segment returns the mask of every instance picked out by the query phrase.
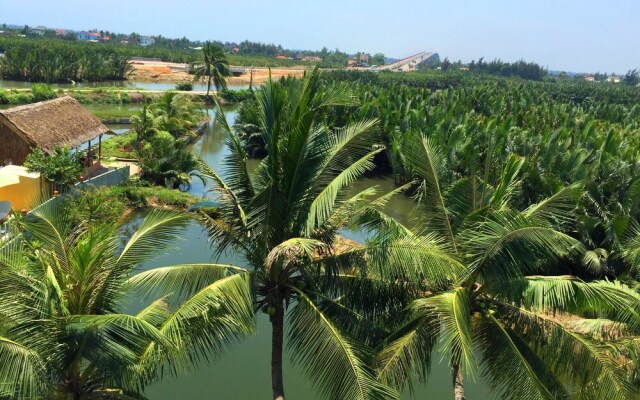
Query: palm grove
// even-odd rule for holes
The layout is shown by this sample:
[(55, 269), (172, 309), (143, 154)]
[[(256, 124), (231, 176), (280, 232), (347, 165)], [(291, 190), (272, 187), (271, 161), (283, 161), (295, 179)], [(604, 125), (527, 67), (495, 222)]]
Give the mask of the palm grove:
[[(220, 168), (202, 163), (196, 169), (213, 183), (216, 212), (187, 215), (166, 211), (152, 211), (133, 234), (124, 236), (117, 226), (70, 222), (62, 211), (48, 207), (17, 223), (24, 233), (0, 250), (0, 396), (8, 398), (138, 398), (149, 384), (209, 362), (254, 331), (255, 313), (266, 312), (271, 324), (271, 370), (273, 399), (285, 399), (283, 345), (285, 336), (295, 364), (304, 370), (324, 399), (392, 399), (427, 378), (435, 356), (448, 361), (454, 398), (464, 399), (464, 383), (481, 375), (502, 399), (630, 399), (637, 395), (639, 306), (636, 284), (639, 251), (637, 157), (638, 108), (630, 100), (637, 92), (596, 92), (607, 99), (595, 102), (561, 97), (568, 88), (499, 80), (475, 81), (436, 92), (395, 82), (388, 75), (354, 82), (352, 77), (322, 76), (315, 70), (303, 80), (268, 82), (242, 108), (237, 126), (229, 126), (219, 106), (217, 122), (226, 131), (229, 154)], [(170, 245), (189, 218), (196, 218), (206, 229), (215, 256), (230, 250), (242, 256), (241, 266), (210, 263), (165, 266), (138, 273), (137, 266)], [(374, 186), (354, 194), (351, 183), (376, 168), (394, 172), (399, 187), (385, 194)], [(388, 201), (407, 194), (415, 198), (412, 222), (403, 225), (386, 213)], [(372, 232), (365, 244), (347, 241), (340, 234), (345, 228)], [(144, 305), (135, 313), (129, 313), (125, 302), (133, 296)], [(249, 168), (250, 154), (264, 155), (256, 168)]]

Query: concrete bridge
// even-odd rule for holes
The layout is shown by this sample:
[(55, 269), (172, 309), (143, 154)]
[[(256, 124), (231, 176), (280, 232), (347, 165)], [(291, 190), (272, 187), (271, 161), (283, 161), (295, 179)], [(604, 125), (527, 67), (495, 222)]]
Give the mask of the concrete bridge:
[(385, 70), (398, 71), (411, 71), (415, 70), (418, 65), (428, 60), (436, 55), (436, 53), (428, 52), (422, 52), (400, 60), (390, 64), (384, 65), (374, 68), (374, 70), (379, 71)]

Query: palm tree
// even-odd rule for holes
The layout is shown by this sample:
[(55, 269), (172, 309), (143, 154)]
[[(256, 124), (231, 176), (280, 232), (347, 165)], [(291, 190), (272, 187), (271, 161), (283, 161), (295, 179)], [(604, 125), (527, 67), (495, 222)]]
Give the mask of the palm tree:
[(207, 77), (207, 91), (206, 95), (208, 98), (212, 81), (217, 91), (221, 90), (226, 90), (226, 77), (231, 75), (227, 58), (222, 47), (219, 46), (207, 41), (202, 48), (202, 57), (200, 61), (191, 65), (194, 69), (195, 79), (198, 80), (203, 77)]
[[(217, 354), (236, 338), (251, 331), (251, 299), (249, 295), (248, 274), (239, 270), (213, 266), (209, 264), (159, 268), (160, 273), (177, 268), (206, 268), (209, 272), (207, 285), (200, 287), (198, 294), (184, 301), (179, 294), (157, 298), (136, 314), (124, 313), (130, 289), (146, 279), (137, 274), (130, 280), (133, 269), (174, 242), (177, 231), (190, 220), (184, 215), (163, 211), (152, 211), (124, 244), (118, 229), (113, 226), (71, 226), (65, 212), (48, 203), (20, 222), (25, 232), (0, 250), (0, 397), (25, 399), (40, 398), (74, 399), (87, 398), (138, 398), (146, 385), (161, 378), (163, 369), (171, 374), (191, 367), (199, 359)], [(141, 288), (142, 296), (149, 295)]]
[[(287, 331), (295, 363), (302, 365), (325, 397), (340, 399), (394, 398), (395, 393), (377, 382), (368, 364), (371, 356), (370, 349), (348, 332), (362, 320), (344, 306), (333, 295), (330, 276), (342, 271), (357, 275), (359, 270), (354, 263), (363, 254), (362, 247), (342, 240), (337, 232), (349, 219), (353, 209), (363, 202), (363, 195), (347, 198), (345, 191), (349, 184), (373, 166), (372, 159), (384, 149), (371, 144), (377, 140), (371, 134), (376, 121), (366, 120), (333, 130), (324, 125), (322, 114), (330, 105), (353, 103), (351, 96), (342, 90), (322, 88), (317, 69), (303, 81), (289, 86), (269, 81), (258, 93), (259, 111), (268, 153), (251, 177), (247, 165), (247, 155), (239, 138), (227, 123), (219, 106), (217, 120), (227, 133), (230, 152), (224, 163), (225, 179), (206, 165), (200, 169), (216, 184), (218, 217), (213, 219), (203, 215), (210, 237), (218, 255), (227, 250), (233, 250), (241, 254), (251, 275), (255, 309), (268, 313), (272, 329), (272, 346), (271, 367), (273, 399), (285, 399), (282, 358), (284, 336)], [(181, 276), (183, 286), (208, 279), (203, 271), (187, 271)], [(154, 290), (167, 291), (162, 279), (176, 280), (151, 271), (144, 273), (155, 281)], [(183, 288), (185, 296), (191, 291)]]
[[(193, 134), (192, 130), (196, 124), (202, 121), (205, 116), (202, 109), (187, 96), (174, 92), (165, 92), (158, 100), (151, 104), (149, 108), (151, 112), (152, 125), (156, 130), (167, 131), (177, 138)], [(145, 121), (144, 108), (142, 114), (139, 118), (140, 121)]]
[[(521, 211), (511, 210), (509, 200), (518, 185), (518, 173), (523, 164), (522, 158), (511, 156), (505, 161), (496, 185), (491, 185), (475, 175), (453, 182), (446, 193), (441, 184), (444, 163), (442, 154), (430, 139), (418, 134), (412, 137), (406, 148), (407, 162), (420, 181), (419, 205), (428, 219), (426, 226), (412, 231), (395, 229), (393, 234), (382, 232), (385, 240), (402, 242), (408, 248), (449, 254), (453, 277), (447, 282), (437, 282), (423, 275), (414, 277), (416, 299), (408, 309), (407, 320), (384, 341), (378, 362), (378, 374), (383, 382), (400, 387), (406, 384), (414, 372), (425, 376), (438, 343), (441, 351), (450, 358), (455, 400), (464, 399), (463, 375), (473, 377), (479, 368), (494, 390), (506, 399), (536, 399), (589, 398), (625, 399), (637, 393), (627, 376), (629, 371), (618, 363), (619, 355), (637, 351), (637, 336), (640, 332), (639, 303), (640, 295), (618, 282), (601, 281), (585, 282), (573, 276), (543, 276), (549, 267), (584, 254), (584, 248), (577, 240), (555, 229), (570, 220), (582, 191), (580, 184), (566, 187), (552, 196)], [(427, 262), (415, 256), (417, 263)]]

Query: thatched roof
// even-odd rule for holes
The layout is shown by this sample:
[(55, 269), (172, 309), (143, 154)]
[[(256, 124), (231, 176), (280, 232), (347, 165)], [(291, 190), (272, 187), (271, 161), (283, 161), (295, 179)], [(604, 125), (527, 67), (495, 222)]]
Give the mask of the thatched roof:
[(48, 153), (52, 153), (56, 146), (66, 146), (73, 148), (98, 137), (102, 134), (112, 133), (98, 118), (84, 109), (78, 101), (71, 97), (65, 96), (56, 99), (17, 107), (0, 111), (0, 124), (5, 124), (14, 132), (21, 137), (31, 146), (38, 147)]

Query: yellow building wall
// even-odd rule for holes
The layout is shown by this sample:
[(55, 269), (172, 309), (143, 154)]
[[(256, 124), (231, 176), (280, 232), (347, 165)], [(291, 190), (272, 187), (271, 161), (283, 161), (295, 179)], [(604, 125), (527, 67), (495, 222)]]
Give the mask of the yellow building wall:
[(12, 203), (12, 208), (17, 211), (24, 209), (30, 210), (42, 197), (43, 187), (41, 184), (41, 178), (32, 178), (20, 176), (20, 183), (12, 185), (0, 187), (0, 201), (8, 201)]

